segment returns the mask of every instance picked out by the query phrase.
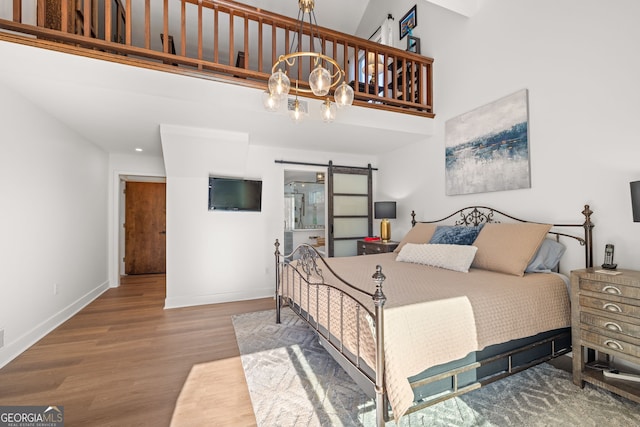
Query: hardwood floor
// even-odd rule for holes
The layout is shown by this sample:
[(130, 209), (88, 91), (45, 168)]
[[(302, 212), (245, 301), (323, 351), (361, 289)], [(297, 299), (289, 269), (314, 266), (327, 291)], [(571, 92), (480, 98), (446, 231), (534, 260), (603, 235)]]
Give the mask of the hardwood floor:
[[(56, 329), (0, 370), (0, 405), (64, 405), (65, 426), (181, 426), (185, 425), (252, 426), (255, 422), (231, 320), (231, 315), (274, 308), (274, 301), (270, 298), (257, 300), (164, 310), (165, 275), (125, 276), (120, 287), (110, 289), (72, 318)], [(182, 412), (171, 422), (177, 400), (188, 377), (205, 375), (211, 386), (192, 396), (182, 395)]]

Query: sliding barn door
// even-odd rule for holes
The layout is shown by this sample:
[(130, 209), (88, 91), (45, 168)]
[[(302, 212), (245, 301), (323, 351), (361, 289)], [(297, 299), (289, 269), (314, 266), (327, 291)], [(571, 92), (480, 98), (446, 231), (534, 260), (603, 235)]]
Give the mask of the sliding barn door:
[(372, 170), (370, 165), (366, 168), (357, 168), (334, 166), (330, 161), (328, 171), (328, 214), (329, 236), (328, 252), (330, 257), (352, 256), (357, 254), (357, 240), (372, 235)]

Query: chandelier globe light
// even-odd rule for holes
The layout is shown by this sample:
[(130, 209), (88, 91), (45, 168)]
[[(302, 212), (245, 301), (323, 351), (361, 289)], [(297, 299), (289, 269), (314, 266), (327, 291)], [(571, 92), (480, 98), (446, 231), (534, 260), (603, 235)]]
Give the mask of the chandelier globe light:
[(282, 99), (286, 98), (290, 90), (290, 80), (286, 74), (280, 69), (273, 73), (269, 79), (268, 85), (269, 87), (269, 91), (272, 97), (278, 99)]
[(331, 84), (331, 76), (328, 70), (319, 65), (309, 74), (309, 82), (312, 92), (317, 96), (324, 96), (328, 94)]
[(295, 123), (301, 123), (304, 119), (305, 114), (304, 113), (298, 100), (297, 96), (293, 104), (293, 107), (289, 112), (291, 120)]
[(330, 123), (334, 121), (336, 116), (336, 104), (331, 102), (329, 98), (328, 98), (322, 103), (321, 107), (322, 119), (324, 123)]
[(281, 104), (282, 100), (272, 96), (269, 90), (268, 89), (263, 92), (262, 96), (263, 104), (266, 110), (272, 112), (274, 112), (278, 110)]
[[(333, 89), (335, 102), (333, 103), (327, 98), (321, 106), (322, 120), (329, 123), (335, 119), (336, 106), (342, 108), (352, 105), (354, 97), (353, 89), (345, 82), (345, 71), (336, 60), (320, 52), (313, 51), (316, 39), (321, 40), (314, 11), (315, 0), (298, 0), (299, 10), (298, 16), (299, 26), (298, 31), (294, 35), (289, 53), (280, 55), (272, 68), (272, 73), (268, 82), (268, 94), (263, 94), (263, 102), (267, 111), (276, 111), (282, 101), (288, 96), (291, 89), (291, 82), (287, 74), (287, 67), (303, 67), (303, 58), (308, 58), (313, 69), (310, 73), (308, 79), (308, 86), (299, 87), (297, 81), (295, 90), (296, 100), (293, 104), (294, 110), (289, 111), (291, 116), (297, 123), (305, 113), (299, 109), (298, 94), (312, 94), (318, 97), (326, 97)], [(306, 17), (308, 17), (308, 34), (310, 38), (310, 51), (304, 51), (300, 50)]]
[(341, 85), (337, 88), (334, 94), (335, 101), (338, 108), (343, 108), (352, 105), (354, 97), (354, 93), (352, 88), (344, 80)]

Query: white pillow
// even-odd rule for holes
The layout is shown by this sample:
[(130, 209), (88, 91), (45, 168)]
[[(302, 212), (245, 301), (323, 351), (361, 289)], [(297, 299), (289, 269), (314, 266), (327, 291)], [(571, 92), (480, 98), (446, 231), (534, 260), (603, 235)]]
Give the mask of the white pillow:
[(422, 244), (406, 243), (400, 251), (396, 259), (397, 261), (421, 264), (467, 273), (478, 249), (474, 246), (447, 244)]

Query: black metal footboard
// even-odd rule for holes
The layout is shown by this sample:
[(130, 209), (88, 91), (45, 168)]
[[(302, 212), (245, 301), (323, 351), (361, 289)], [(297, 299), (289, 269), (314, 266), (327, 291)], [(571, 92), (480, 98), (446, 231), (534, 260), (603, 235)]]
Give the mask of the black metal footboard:
[[(275, 247), (276, 273), (276, 322), (280, 323), (282, 306), (287, 305), (316, 331), (324, 345), (328, 345), (334, 358), (338, 357), (344, 368), (344, 363), (356, 369), (349, 370), (350, 375), (356, 374), (360, 378), (353, 378), (359, 383), (365, 381), (373, 385), (375, 396), (377, 426), (383, 426), (388, 418), (387, 401), (385, 394), (384, 379), (385, 356), (384, 351), (384, 306), (386, 298), (382, 290), (382, 284), (385, 279), (381, 266), (377, 266), (372, 278), (376, 286), (375, 292), (371, 293), (358, 288), (341, 279), (331, 268), (313, 246), (304, 244), (297, 247), (291, 254), (284, 255), (279, 252), (280, 243), (276, 238)], [(349, 289), (372, 298), (373, 310), (345, 291), (331, 284), (326, 283), (323, 276), (323, 269), (330, 271), (340, 283)], [(372, 358), (360, 353), (362, 348), (371, 349), (366, 344), (366, 338), (372, 338), (374, 353)], [(351, 318), (355, 319), (355, 330), (346, 328), (345, 321)], [(332, 310), (332, 302), (337, 302), (339, 309), (333, 304), (334, 310), (338, 310), (338, 316)]]

